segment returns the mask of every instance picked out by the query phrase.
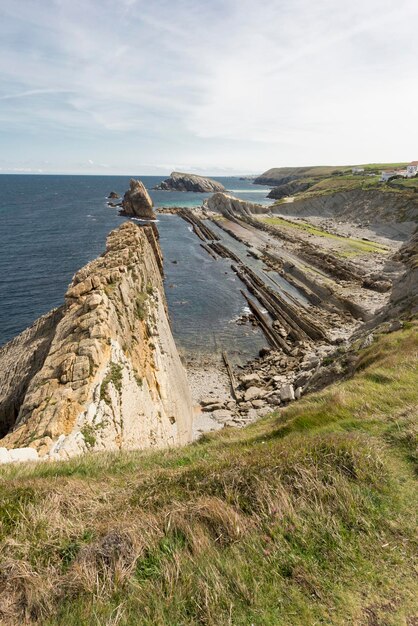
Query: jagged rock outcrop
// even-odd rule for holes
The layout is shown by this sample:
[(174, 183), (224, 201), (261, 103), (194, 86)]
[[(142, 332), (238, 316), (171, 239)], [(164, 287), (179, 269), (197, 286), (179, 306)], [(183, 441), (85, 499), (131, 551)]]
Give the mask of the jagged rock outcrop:
[[(39, 321), (38, 334), (47, 337), (46, 353), (39, 358), (29, 357), (35, 363), (33, 375), (28, 376), (22, 355), (14, 373), (15, 395), (20, 405), (13, 429), (0, 442), (0, 446), (8, 449), (32, 447), (42, 456), (65, 458), (91, 450), (109, 450), (160, 447), (186, 443), (191, 439), (192, 411), (188, 382), (170, 330), (159, 262), (154, 251), (159, 249), (152, 226), (140, 227), (127, 221), (108, 236), (105, 254), (88, 264), (76, 274), (65, 296), (65, 304), (53, 320)], [(27, 342), (37, 336), (29, 329), (7, 346), (0, 359), (0, 372), (12, 360), (14, 345), (23, 350)], [(6, 402), (0, 405), (1, 411), (10, 401), (11, 393), (6, 393)]]
[(269, 211), (270, 207), (246, 201), (225, 193), (215, 193), (204, 201), (203, 206), (208, 210), (220, 213), (230, 218), (246, 216), (250, 216), (253, 214), (261, 214)]
[(6, 435), (14, 426), (22, 403), (31, 380), (43, 365), (51, 344), (58, 323), (61, 319), (63, 314), (63, 306), (39, 318), (34, 324), (19, 335), (0, 348), (0, 437)]
[(307, 190), (314, 183), (306, 182), (300, 182), (296, 180), (275, 187), (271, 190), (267, 196), (269, 198), (278, 200)]
[(210, 178), (192, 174), (177, 172), (172, 172), (169, 178), (157, 185), (154, 189), (173, 191), (171, 190), (180, 191), (204, 192), (208, 193), (225, 191), (224, 185)]
[(119, 199), (120, 195), (113, 191), (111, 191), (108, 196), (107, 198), (110, 199)]
[(122, 209), (119, 214), (130, 217), (135, 217), (143, 219), (155, 219), (155, 214), (153, 210), (153, 202), (148, 192), (143, 183), (140, 180), (130, 179), (130, 189), (125, 192), (122, 204)]

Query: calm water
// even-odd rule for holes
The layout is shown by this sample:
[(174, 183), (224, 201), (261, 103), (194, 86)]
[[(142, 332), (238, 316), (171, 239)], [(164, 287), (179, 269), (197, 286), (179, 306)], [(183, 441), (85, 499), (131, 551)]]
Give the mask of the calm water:
[[(64, 294), (73, 275), (78, 269), (102, 252), (107, 234), (124, 220), (106, 205), (106, 197), (111, 190), (122, 194), (129, 187), (129, 177), (91, 176), (56, 176), (0, 175), (0, 346), (27, 327), (39, 316), (62, 303)], [(265, 343), (260, 333), (248, 327), (238, 326), (232, 322), (243, 310), (245, 303), (240, 293), (243, 284), (233, 275), (228, 260), (215, 261), (201, 248), (199, 240), (191, 233), (187, 223), (176, 216), (160, 215), (158, 224), (165, 261), (166, 291), (174, 335), (180, 347), (187, 350), (212, 351), (223, 347), (249, 357)], [(150, 189), (164, 177), (140, 177), (149, 190), (156, 206), (199, 206), (207, 194), (154, 191)], [(236, 178), (217, 178), (229, 190), (239, 197), (253, 201), (266, 202), (267, 189)]]

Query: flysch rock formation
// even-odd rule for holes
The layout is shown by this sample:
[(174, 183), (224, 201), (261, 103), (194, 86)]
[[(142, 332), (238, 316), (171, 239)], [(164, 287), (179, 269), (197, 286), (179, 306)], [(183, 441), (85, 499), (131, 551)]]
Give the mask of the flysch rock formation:
[(361, 221), (362, 223), (381, 224), (381, 230), (384, 231), (385, 224), (391, 226), (394, 222), (405, 223), (408, 235), (418, 220), (418, 198), (418, 194), (408, 194), (408, 196), (399, 193), (387, 191), (354, 189), (349, 191), (343, 191), (326, 195), (301, 198), (295, 197), (294, 201), (288, 204), (284, 203), (271, 208), (273, 212), (277, 212), (281, 214), (302, 217), (330, 217), (349, 222)]
[(121, 215), (143, 219), (155, 219), (155, 214), (153, 210), (153, 202), (148, 192), (143, 183), (140, 180), (130, 179), (130, 189), (125, 192), (122, 204), (122, 209), (120, 212)]
[(215, 193), (204, 201), (203, 205), (204, 209), (218, 213), (230, 218), (237, 216), (249, 216), (253, 214), (261, 214), (269, 211), (270, 207), (242, 200), (226, 193)]
[[(170, 328), (162, 280), (161, 257), (156, 255), (159, 247), (153, 226), (140, 226), (127, 222), (109, 234), (105, 253), (77, 272), (65, 296), (65, 303), (52, 320), (47, 316), (4, 347), (0, 355), (0, 370), (3, 384), (6, 369), (14, 359), (17, 367), (9, 374), (8, 391), (0, 396), (0, 414), (11, 430), (0, 442), (0, 460), (13, 460), (13, 450), (32, 449), (41, 457), (55, 459), (71, 457), (89, 451), (151, 448), (184, 444), (191, 440), (192, 406), (186, 374), (179, 357)], [(13, 404), (10, 388), (13, 384), (16, 391)]]
[(0, 438), (7, 434), (15, 423), (22, 403), (30, 382), (42, 366), (49, 350), (56, 327), (63, 314), (63, 306), (41, 317), (29, 328), (0, 348)]
[(416, 315), (418, 312), (418, 227), (409, 241), (402, 246), (398, 252), (395, 258), (403, 263), (405, 267), (405, 271), (397, 282), (393, 286), (389, 308), (392, 317), (404, 315), (406, 311), (411, 315)]
[(172, 191), (172, 190), (190, 192), (204, 192), (208, 193), (225, 191), (224, 185), (210, 178), (192, 174), (177, 172), (172, 172), (168, 178), (156, 186), (154, 189)]

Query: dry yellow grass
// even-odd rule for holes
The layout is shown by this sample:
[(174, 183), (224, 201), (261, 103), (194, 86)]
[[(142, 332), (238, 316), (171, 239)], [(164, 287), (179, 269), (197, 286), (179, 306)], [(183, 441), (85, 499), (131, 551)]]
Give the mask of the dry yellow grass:
[(416, 611), (416, 581), (413, 574), (416, 495), (415, 484), (417, 395), (417, 324), (412, 324), (401, 332), (387, 335), (359, 355), (358, 370), (352, 379), (335, 385), (241, 431), (226, 429), (186, 448), (156, 452), (89, 455), (69, 462), (8, 467), (0, 469), (0, 624), (223, 625), (388, 624), (411, 624)]

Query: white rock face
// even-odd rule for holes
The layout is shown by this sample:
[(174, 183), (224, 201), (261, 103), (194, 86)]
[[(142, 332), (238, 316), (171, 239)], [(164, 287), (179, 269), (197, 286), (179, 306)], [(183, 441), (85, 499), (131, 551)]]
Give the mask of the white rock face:
[(295, 399), (294, 387), (290, 384), (286, 384), (281, 387), (280, 395), (282, 401), (291, 401)]
[(36, 450), (32, 448), (27, 447), (25, 448), (17, 448), (9, 450), (5, 448), (0, 448), (0, 464), (8, 463), (15, 462), (13, 463), (19, 462), (38, 461), (39, 458)]

